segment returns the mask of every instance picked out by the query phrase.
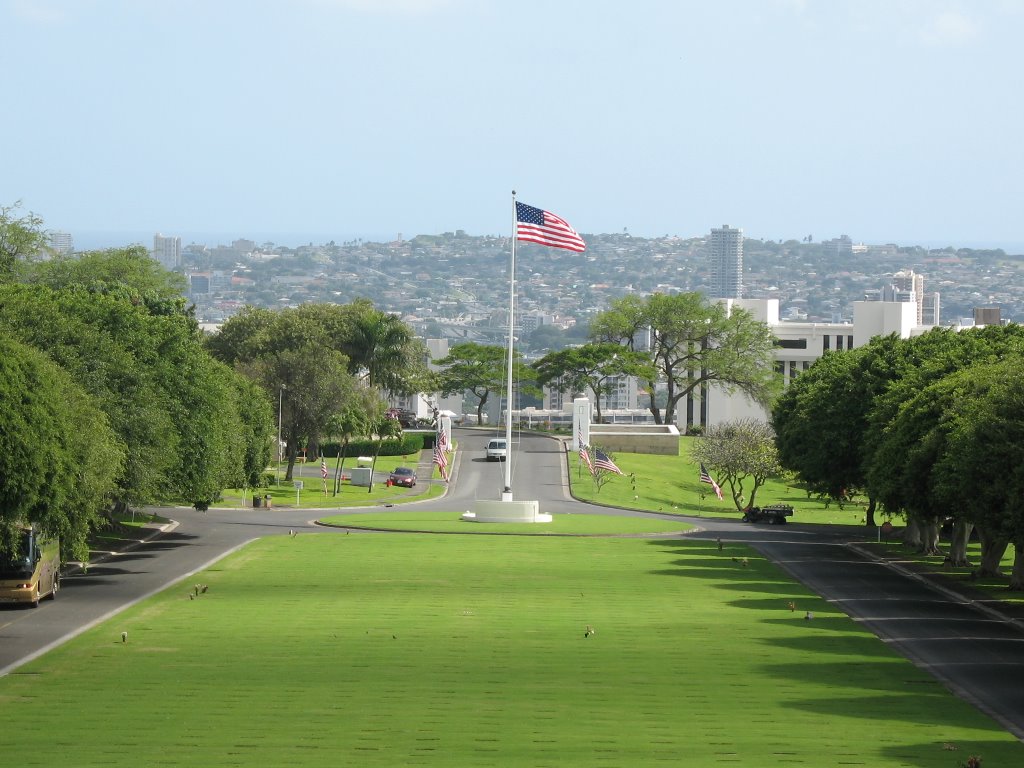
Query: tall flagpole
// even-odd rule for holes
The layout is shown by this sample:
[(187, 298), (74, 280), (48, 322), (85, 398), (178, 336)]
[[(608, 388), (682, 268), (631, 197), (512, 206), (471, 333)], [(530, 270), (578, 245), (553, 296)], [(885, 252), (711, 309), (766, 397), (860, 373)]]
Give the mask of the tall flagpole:
[(504, 481), (502, 496), (502, 501), (512, 501), (511, 475), (512, 455), (512, 431), (513, 373), (513, 345), (515, 281), (515, 269), (517, 232), (516, 194), (514, 189), (512, 195), (513, 233), (511, 252), (508, 334), (506, 400), (506, 451)]

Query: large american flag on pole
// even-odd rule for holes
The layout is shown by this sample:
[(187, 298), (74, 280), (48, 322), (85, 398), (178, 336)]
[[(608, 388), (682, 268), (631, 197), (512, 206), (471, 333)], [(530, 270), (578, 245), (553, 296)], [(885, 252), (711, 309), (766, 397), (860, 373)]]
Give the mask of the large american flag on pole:
[(586, 246), (584, 240), (565, 220), (549, 212), (516, 201), (516, 239), (522, 241), (579, 252), (585, 251)]

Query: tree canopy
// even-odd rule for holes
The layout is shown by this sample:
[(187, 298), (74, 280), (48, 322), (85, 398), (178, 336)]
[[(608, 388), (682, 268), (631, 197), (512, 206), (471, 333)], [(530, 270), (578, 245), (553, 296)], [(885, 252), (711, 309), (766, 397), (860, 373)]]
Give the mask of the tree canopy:
[[(483, 423), (483, 409), (493, 392), (501, 393), (506, 383), (507, 349), (496, 345), (486, 345), (473, 342), (463, 342), (450, 347), (449, 355), (435, 362), (442, 370), (439, 376), (439, 389), (446, 395), (467, 392), (477, 400), (476, 406), (478, 423)], [(535, 372), (522, 362), (520, 353), (515, 351), (513, 361), (513, 378), (521, 388), (531, 392), (534, 388)]]
[[(591, 324), (591, 337), (595, 340), (623, 344), (633, 350), (646, 352), (652, 364), (648, 380), (649, 409), (657, 423), (675, 423), (678, 403), (689, 394), (699, 395), (703, 386), (714, 385), (729, 393), (740, 391), (758, 403), (769, 404), (775, 395), (778, 385), (773, 370), (773, 340), (767, 325), (755, 320), (748, 312), (736, 307), (728, 309), (721, 303), (709, 301), (698, 293), (681, 293), (673, 295), (655, 294), (644, 298), (632, 294), (614, 302), (611, 308), (599, 314)], [(655, 391), (660, 382), (667, 388), (667, 397), (664, 411), (657, 405)]]

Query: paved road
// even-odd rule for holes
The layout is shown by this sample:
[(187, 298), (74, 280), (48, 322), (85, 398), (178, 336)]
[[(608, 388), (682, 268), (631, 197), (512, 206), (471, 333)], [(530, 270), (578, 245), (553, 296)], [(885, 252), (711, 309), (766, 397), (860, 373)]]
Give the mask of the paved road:
[[(746, 541), (921, 666), (929, 670), (956, 692), (993, 716), (1019, 738), (1024, 738), (1024, 631), (1017, 624), (911, 574), (863, 554), (856, 545), (864, 539), (865, 529), (791, 525), (783, 527), (752, 526), (736, 522), (702, 518), (691, 520), (703, 529), (697, 536)], [(0, 675), (60, 642), (178, 580), (182, 580), (251, 539), (295, 529), (331, 533), (312, 524), (319, 512), (275, 509), (213, 510), (205, 514), (179, 508), (170, 513), (179, 523), (175, 529), (81, 573), (69, 575), (57, 600), (36, 610), (0, 608)], [(565, 488), (565, 458), (561, 443), (541, 436), (523, 436), (512, 455), (514, 498), (540, 500), (542, 513), (634, 514), (573, 501)], [(402, 509), (465, 511), (478, 499), (498, 499), (503, 482), (503, 465), (484, 461), (483, 449), (490, 432), (460, 430), (455, 480), (445, 498), (415, 503)]]

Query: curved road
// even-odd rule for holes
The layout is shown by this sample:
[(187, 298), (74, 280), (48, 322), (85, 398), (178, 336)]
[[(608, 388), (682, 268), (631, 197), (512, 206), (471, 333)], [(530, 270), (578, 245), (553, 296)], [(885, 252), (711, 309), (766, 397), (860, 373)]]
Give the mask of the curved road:
[[(866, 537), (865, 529), (812, 526), (756, 527), (729, 520), (692, 519), (702, 530), (693, 536), (745, 541), (919, 665), (927, 669), (958, 694), (991, 715), (1018, 738), (1024, 738), (1024, 630), (1017, 622), (893, 565), (873, 559), (856, 548)], [(0, 676), (162, 588), (183, 580), (253, 538), (302, 530), (331, 534), (312, 521), (324, 511), (275, 509), (211, 510), (205, 514), (182, 508), (172, 510), (178, 527), (80, 572), (66, 576), (58, 599), (35, 610), (0, 608)], [(514, 498), (541, 500), (541, 512), (650, 515), (575, 502), (568, 494), (563, 443), (543, 436), (523, 434), (511, 454)], [(499, 499), (504, 466), (484, 461), (483, 448), (492, 432), (461, 429), (452, 485), (444, 498), (404, 505), (403, 509), (458, 511), (472, 509), (475, 499)]]

